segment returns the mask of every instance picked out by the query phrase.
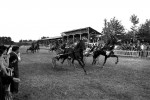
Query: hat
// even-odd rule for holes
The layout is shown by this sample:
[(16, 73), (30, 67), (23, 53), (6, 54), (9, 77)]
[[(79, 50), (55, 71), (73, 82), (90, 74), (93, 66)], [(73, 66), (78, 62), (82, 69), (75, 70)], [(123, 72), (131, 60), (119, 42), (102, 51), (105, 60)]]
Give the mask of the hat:
[(19, 48), (19, 46), (13, 46), (12, 48), (12, 52), (13, 50), (14, 52), (18, 50)]

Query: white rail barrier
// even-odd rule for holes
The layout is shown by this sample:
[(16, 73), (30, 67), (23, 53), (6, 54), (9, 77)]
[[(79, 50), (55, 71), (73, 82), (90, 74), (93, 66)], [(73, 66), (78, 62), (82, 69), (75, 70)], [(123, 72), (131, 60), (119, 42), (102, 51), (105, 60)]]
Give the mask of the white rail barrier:
[[(122, 50), (114, 50), (115, 55), (123, 56), (132, 57), (150, 57), (150, 51), (142, 51), (144, 52), (140, 51), (136, 51)], [(43, 49), (47, 49), (48, 51), (49, 47), (48, 47), (43, 46), (39, 48)]]
[(115, 55), (125, 56), (134, 57), (150, 57), (150, 51), (135, 51), (121, 50), (114, 50)]

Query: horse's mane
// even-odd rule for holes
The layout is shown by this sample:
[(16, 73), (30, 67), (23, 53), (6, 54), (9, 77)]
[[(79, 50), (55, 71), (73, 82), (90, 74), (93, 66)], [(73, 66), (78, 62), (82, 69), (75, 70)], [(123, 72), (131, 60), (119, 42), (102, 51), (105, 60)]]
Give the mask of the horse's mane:
[(80, 40), (75, 47), (76, 50), (85, 48), (85, 45), (83, 41), (81, 40)]
[(109, 50), (110, 51), (114, 49), (115, 45), (116, 44), (108, 44), (110, 45), (106, 45), (100, 50)]

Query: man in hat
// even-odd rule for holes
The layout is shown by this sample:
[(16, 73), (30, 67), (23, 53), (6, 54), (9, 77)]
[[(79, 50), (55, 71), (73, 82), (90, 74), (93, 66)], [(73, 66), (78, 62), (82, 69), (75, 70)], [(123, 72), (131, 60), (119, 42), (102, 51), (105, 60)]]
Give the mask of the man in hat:
[[(18, 59), (19, 47), (17, 46), (13, 46), (12, 48), (12, 52), (10, 54), (9, 63), (9, 67), (13, 69), (14, 69), (13, 74), (14, 74), (13, 77), (18, 78), (19, 78), (19, 74), (18, 63), (19, 60)], [(18, 93), (18, 88), (19, 84), (15, 82), (14, 81), (12, 85), (11, 83), (11, 92), (14, 93)]]

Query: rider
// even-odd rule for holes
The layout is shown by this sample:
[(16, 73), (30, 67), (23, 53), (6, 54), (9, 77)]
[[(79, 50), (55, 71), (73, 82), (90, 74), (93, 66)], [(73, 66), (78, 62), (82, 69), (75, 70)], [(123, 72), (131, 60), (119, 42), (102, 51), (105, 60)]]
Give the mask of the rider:
[(32, 48), (34, 48), (34, 41), (31, 45)]
[(83, 52), (85, 49), (85, 47), (84, 38), (80, 40), (79, 41), (79, 45), (78, 45), (75, 47), (79, 50), (82, 60), (83, 58)]
[(63, 53), (65, 53), (66, 43), (64, 43), (60, 46), (60, 50), (61, 49)]
[(112, 36), (114, 37), (111, 37), (111, 39), (109, 39), (102, 49), (102, 50), (110, 52), (109, 53), (109, 55), (115, 52), (113, 52), (115, 46), (116, 40), (114, 38), (116, 37)]

